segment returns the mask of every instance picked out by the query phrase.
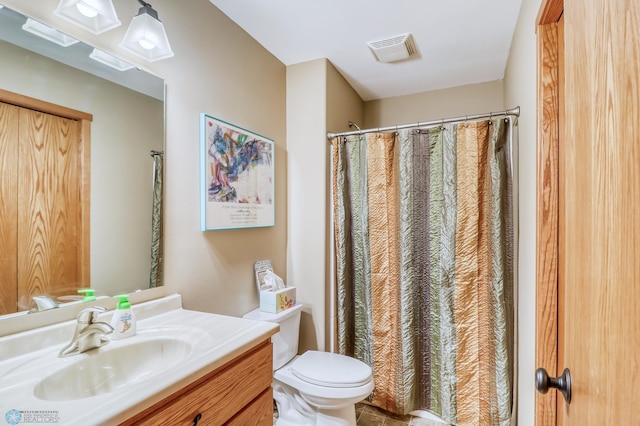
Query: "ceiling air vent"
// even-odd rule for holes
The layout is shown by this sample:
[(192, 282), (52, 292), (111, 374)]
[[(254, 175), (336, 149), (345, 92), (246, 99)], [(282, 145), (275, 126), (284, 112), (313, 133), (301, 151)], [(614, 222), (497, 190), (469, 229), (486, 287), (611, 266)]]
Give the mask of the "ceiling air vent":
[(393, 62), (405, 59), (416, 53), (416, 49), (411, 34), (407, 33), (402, 35), (377, 41), (369, 42), (367, 44), (374, 54), (377, 60), (381, 62)]

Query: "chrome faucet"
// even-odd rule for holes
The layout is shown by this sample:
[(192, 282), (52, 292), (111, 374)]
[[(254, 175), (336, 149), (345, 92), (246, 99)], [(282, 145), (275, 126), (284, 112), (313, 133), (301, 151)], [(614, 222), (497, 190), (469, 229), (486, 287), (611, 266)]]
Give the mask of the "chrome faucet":
[(30, 313), (39, 312), (59, 307), (58, 306), (58, 303), (51, 297), (44, 295), (39, 296), (33, 296), (32, 299), (34, 303), (35, 301), (36, 306), (28, 311)]
[(81, 353), (107, 344), (109, 340), (106, 336), (114, 331), (113, 327), (108, 323), (96, 321), (98, 314), (107, 310), (100, 306), (95, 306), (83, 310), (78, 314), (76, 327), (72, 341), (60, 350), (59, 357), (65, 357)]

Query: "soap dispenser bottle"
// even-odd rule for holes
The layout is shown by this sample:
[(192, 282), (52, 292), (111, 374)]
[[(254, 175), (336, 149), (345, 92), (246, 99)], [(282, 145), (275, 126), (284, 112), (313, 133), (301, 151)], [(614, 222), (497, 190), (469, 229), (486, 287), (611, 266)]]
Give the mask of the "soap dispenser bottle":
[(136, 331), (136, 319), (127, 296), (127, 294), (113, 296), (119, 300), (119, 301), (112, 317), (111, 324), (115, 331), (110, 336), (112, 340), (117, 340), (135, 335)]
[(77, 292), (81, 294), (84, 294), (82, 301), (84, 303), (96, 301), (95, 290), (90, 288), (87, 288), (83, 289), (78, 289)]

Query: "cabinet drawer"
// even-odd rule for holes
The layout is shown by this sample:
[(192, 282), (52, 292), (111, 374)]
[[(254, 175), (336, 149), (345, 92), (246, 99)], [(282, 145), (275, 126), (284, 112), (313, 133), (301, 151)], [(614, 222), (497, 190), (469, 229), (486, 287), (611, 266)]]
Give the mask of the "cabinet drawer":
[(273, 397), (272, 388), (270, 387), (255, 400), (243, 410), (226, 423), (225, 426), (245, 426), (249, 425), (256, 426), (273, 426)]
[(272, 344), (267, 340), (248, 353), (225, 365), (140, 414), (128, 420), (124, 425), (193, 425), (195, 417), (200, 414), (198, 425), (221, 425), (230, 419), (267, 390), (271, 396), (270, 388), (273, 376), (272, 367)]

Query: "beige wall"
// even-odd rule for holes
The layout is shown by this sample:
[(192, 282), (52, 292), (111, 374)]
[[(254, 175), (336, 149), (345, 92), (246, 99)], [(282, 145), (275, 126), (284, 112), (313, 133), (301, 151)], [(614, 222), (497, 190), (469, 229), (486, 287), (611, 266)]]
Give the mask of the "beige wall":
[[(327, 131), (332, 133), (355, 130), (355, 128), (349, 128), (348, 122), (360, 123), (364, 122), (364, 113), (365, 103), (344, 78), (331, 63), (327, 62), (327, 114), (326, 127)], [(335, 333), (336, 315), (333, 295), (335, 289), (334, 272), (331, 261), (334, 255), (333, 241), (334, 240), (330, 209), (332, 209), (331, 193), (330, 188), (327, 192), (327, 197), (326, 234), (326, 271), (328, 277), (326, 281), (327, 315), (325, 339), (325, 349), (331, 351), (334, 347)], [(325, 139), (326, 147), (327, 163), (326, 181), (329, 188), (331, 184), (330, 142)]]
[[(271, 259), (277, 274), (285, 275), (287, 211), (286, 173), (285, 88), (285, 66), (206, 0), (190, 0), (187, 8), (183, 3), (169, 0), (156, 0), (153, 4), (166, 28), (175, 57), (150, 64), (127, 54), (118, 46), (140, 5), (135, 1), (115, 0), (114, 4), (123, 26), (96, 36), (53, 16), (59, 0), (40, 0), (36, 2), (4, 0), (5, 5), (59, 28), (68, 34), (124, 59), (164, 79), (167, 85), (165, 219), (166, 286), (168, 291), (181, 293), (185, 308), (225, 314), (240, 315), (258, 306), (258, 298), (253, 276), (253, 261), (261, 259)], [(276, 144), (276, 226), (271, 228), (201, 232), (200, 227), (200, 142), (199, 115), (204, 112), (273, 139)]]
[(520, 14), (513, 41), (504, 79), (505, 105), (521, 105), (521, 114), (519, 119), (518, 168), (519, 229), (518, 288), (518, 343), (518, 426), (534, 425), (534, 401), (535, 343), (535, 264), (536, 222), (535, 218), (536, 170), (536, 47), (535, 25), (536, 19), (541, 0), (523, 0)]
[(112, 295), (148, 287), (149, 279), (149, 260), (151, 245), (151, 178), (153, 161), (149, 154), (150, 150), (162, 150), (164, 142), (163, 125), (164, 107), (161, 101), (133, 91), (5, 42), (0, 42), (0, 55), (2, 62), (0, 69), (0, 88), (9, 91), (85, 112), (94, 115), (91, 127), (91, 170), (90, 225), (91, 283), (83, 283), (79, 286), (92, 286), (98, 295)]
[(384, 127), (400, 124), (408, 124), (423, 121), (435, 120), (443, 118), (477, 114), (504, 110), (503, 81), (488, 82), (420, 93), (416, 94), (365, 102), (365, 116), (362, 128)]
[(326, 88), (326, 60), (321, 59), (287, 67), (287, 107), (288, 195), (291, 208), (288, 215), (287, 271), (288, 283), (297, 286), (297, 302), (304, 305), (301, 325), (299, 351), (303, 352), (308, 349), (324, 349), (325, 300), (324, 284), (326, 279), (325, 270), (325, 220), (327, 209), (325, 196), (326, 190), (325, 176), (326, 164), (325, 154)]
[[(232, 315), (239, 315), (259, 306), (253, 274), (253, 261), (270, 258), (276, 273), (286, 279), (287, 193), (286, 153), (285, 66), (206, 0), (190, 1), (188, 9), (180, 2), (166, 0), (155, 2), (154, 7), (173, 21), (175, 26), (171, 40), (176, 57), (167, 61), (159, 75), (167, 80), (167, 159), (166, 226), (166, 282), (169, 291), (181, 293), (185, 308)], [(198, 113), (205, 112), (275, 140), (275, 227), (270, 228), (203, 232), (199, 230), (200, 209), (199, 132)]]
[[(332, 133), (357, 130), (349, 127), (349, 121), (353, 122), (359, 125), (365, 121), (364, 117), (366, 104), (344, 78), (331, 63), (327, 60), (327, 88), (326, 123), (327, 131)], [(327, 149), (329, 149), (329, 142), (327, 139)]]
[(363, 102), (353, 89), (325, 58), (287, 67), (287, 124), (288, 178), (290, 208), (288, 218), (288, 249), (287, 266), (289, 283), (296, 285), (298, 302), (304, 305), (301, 328), (300, 352), (309, 349), (329, 350), (330, 346), (331, 309), (329, 305), (332, 273), (329, 268), (331, 244), (330, 223), (329, 177), (328, 173), (329, 143), (326, 137), (328, 131), (348, 130), (348, 121), (362, 119)]

